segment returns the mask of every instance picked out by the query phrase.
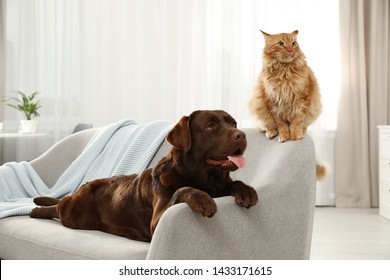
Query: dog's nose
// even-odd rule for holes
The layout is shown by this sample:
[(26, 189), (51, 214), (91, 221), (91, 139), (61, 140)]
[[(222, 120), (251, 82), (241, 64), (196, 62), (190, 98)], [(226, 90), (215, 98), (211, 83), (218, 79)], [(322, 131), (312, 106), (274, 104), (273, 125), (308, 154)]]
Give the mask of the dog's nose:
[(246, 136), (245, 133), (239, 130), (238, 130), (234, 132), (233, 135), (233, 140), (237, 141), (242, 140), (246, 140)]

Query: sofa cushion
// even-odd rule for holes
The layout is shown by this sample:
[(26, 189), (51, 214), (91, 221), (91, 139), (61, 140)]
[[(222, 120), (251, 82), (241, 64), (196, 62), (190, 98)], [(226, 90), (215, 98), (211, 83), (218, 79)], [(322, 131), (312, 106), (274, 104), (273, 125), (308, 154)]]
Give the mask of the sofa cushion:
[(74, 259), (145, 259), (149, 248), (150, 243), (136, 241), (95, 230), (76, 230), (65, 227), (59, 221), (51, 220), (32, 219), (28, 216), (16, 216), (5, 218), (0, 220), (0, 254), (1, 258), (6, 259), (65, 259), (69, 260)]

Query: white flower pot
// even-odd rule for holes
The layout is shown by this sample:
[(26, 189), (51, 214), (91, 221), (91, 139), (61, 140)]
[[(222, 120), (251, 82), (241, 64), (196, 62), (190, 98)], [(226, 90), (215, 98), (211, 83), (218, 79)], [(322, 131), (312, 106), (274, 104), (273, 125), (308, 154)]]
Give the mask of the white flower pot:
[(38, 123), (36, 119), (35, 121), (34, 119), (32, 120), (21, 120), (20, 122), (19, 133), (36, 133), (37, 131), (37, 127)]

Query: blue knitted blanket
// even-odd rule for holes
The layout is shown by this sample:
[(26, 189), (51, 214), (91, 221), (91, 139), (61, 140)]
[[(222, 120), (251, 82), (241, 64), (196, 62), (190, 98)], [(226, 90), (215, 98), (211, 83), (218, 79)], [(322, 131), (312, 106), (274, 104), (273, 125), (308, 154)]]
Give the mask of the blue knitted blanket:
[(95, 179), (127, 174), (139, 174), (146, 169), (164, 140), (166, 135), (172, 126), (170, 122), (160, 121), (140, 125), (132, 120), (123, 120), (100, 129), (93, 137), (80, 155), (67, 169), (61, 176), (53, 187), (48, 188), (28, 162), (14, 162), (6, 163), (0, 167), (0, 218), (18, 215), (27, 215), (36, 206), (32, 201), (34, 197), (47, 196), (58, 198), (74, 193), (81, 185)]

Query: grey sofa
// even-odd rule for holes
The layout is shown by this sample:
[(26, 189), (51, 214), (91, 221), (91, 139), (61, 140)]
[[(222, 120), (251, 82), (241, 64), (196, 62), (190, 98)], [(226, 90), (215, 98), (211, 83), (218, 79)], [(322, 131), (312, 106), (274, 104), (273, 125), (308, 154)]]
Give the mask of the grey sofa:
[[(192, 212), (186, 204), (178, 204), (168, 209), (163, 215), (157, 227), (151, 243), (135, 241), (98, 231), (76, 230), (64, 227), (59, 221), (32, 219), (27, 216), (17, 216), (0, 219), (0, 259), (7, 259), (309, 259), (315, 202), (316, 168), (313, 140), (308, 136), (298, 141), (291, 141), (281, 144), (275, 139), (270, 141), (262, 134), (253, 129), (244, 129), (247, 135), (248, 147), (246, 153), (247, 167), (232, 173), (232, 177), (240, 179), (256, 188), (260, 197), (259, 204), (248, 210), (237, 206), (232, 197), (216, 198), (218, 211), (214, 217), (206, 218)], [(97, 129), (89, 129), (70, 135), (56, 144), (44, 154), (31, 162), (34, 168), (48, 186), (52, 186), (67, 167), (81, 152)], [(150, 164), (153, 165), (170, 150), (170, 145), (165, 141)]]

